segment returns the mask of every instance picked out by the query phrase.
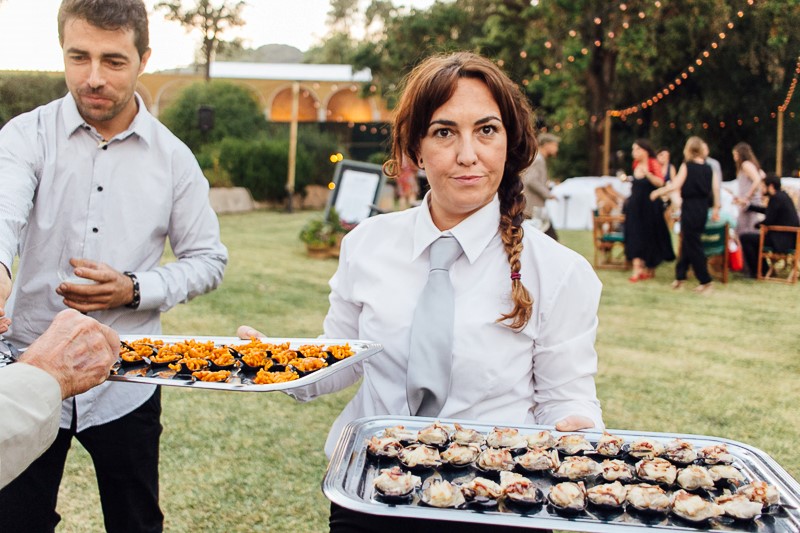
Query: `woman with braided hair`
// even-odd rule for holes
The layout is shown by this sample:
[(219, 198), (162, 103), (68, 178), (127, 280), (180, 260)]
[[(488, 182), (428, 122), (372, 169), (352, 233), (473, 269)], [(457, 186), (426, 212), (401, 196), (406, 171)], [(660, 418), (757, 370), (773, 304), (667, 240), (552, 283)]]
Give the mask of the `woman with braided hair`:
[[(587, 261), (525, 222), (523, 186), (519, 174), (531, 164), (536, 148), (530, 109), (523, 94), (491, 61), (468, 52), (427, 58), (410, 73), (395, 113), (391, 159), (384, 168), (389, 175), (396, 173), (404, 156), (426, 171), (430, 188), (419, 207), (369, 218), (358, 225), (343, 241), (338, 270), (331, 280), (330, 308), (324, 323), (324, 337), (369, 339), (383, 344), (383, 352), (291, 394), (302, 401), (363, 381), (358, 391), (335, 422), (325, 447), (330, 456), (345, 424), (361, 417), (412, 415), (473, 420), (501, 425), (546, 424), (562, 431), (604, 427), (593, 380), (598, 367), (594, 344), (601, 284)], [(368, 517), (333, 505), (331, 531), (442, 531), (441, 521), (410, 525), (397, 518)], [(426, 334), (420, 339), (418, 315), (427, 304), (436, 270), (443, 271), (451, 286), (449, 322), (442, 311), (428, 320)], [(434, 266), (434, 246), (445, 240), (457, 241), (449, 266)], [(449, 347), (426, 352), (428, 345), (439, 345), (439, 333), (450, 342)], [(254, 331), (243, 326), (239, 336), (249, 337)], [(433, 376), (435, 382), (420, 385), (418, 380)], [(474, 531), (463, 523), (458, 531)]]

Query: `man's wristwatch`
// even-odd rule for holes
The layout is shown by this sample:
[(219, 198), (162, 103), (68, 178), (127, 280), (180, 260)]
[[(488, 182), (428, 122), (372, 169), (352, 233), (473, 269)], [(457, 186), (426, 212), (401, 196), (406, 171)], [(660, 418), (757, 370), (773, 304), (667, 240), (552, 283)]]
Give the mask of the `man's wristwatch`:
[(138, 309), (141, 301), (141, 296), (140, 285), (137, 276), (132, 272), (127, 271), (123, 273), (123, 274), (129, 277), (133, 284), (133, 298), (131, 302), (125, 306), (132, 309)]

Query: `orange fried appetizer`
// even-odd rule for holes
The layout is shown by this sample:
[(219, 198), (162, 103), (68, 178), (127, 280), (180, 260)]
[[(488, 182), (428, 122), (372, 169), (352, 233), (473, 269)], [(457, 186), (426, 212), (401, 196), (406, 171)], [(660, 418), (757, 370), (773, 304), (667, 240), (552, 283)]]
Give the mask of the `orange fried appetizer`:
[(342, 345), (332, 345), (328, 347), (328, 350), (336, 360), (341, 360), (351, 356), (355, 353), (349, 345), (349, 343)]
[(232, 372), (225, 370), (217, 371), (215, 372), (202, 370), (191, 373), (196, 379), (207, 382), (223, 382), (227, 380), (230, 376)]
[(288, 370), (281, 372), (270, 372), (263, 369), (257, 372), (257, 374), (253, 381), (256, 384), (268, 384), (283, 383), (295, 380), (299, 378), (298, 373)]
[(300, 371), (306, 373), (315, 371), (327, 366), (326, 360), (318, 357), (307, 357), (303, 358), (298, 358), (291, 360), (288, 364)]

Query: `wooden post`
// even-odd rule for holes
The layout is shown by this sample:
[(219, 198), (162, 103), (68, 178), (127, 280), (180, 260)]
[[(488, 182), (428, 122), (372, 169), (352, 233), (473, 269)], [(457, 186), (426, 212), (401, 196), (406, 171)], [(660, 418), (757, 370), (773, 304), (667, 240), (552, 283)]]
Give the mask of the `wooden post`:
[(776, 163), (775, 172), (779, 178), (782, 174), (782, 164), (783, 142), (783, 125), (784, 111), (779, 107), (777, 114), (777, 122)]
[(603, 175), (610, 175), (610, 170), (611, 128), (611, 114), (607, 111), (604, 118), (603, 148), (602, 167), (603, 171)]
[(290, 213), (293, 212), (293, 197), (295, 189), (296, 162), (299, 104), (299, 82), (293, 82), (292, 87), (292, 103), (291, 112), (290, 141), (288, 159), (288, 168), (286, 189), (288, 193), (288, 198), (286, 211)]

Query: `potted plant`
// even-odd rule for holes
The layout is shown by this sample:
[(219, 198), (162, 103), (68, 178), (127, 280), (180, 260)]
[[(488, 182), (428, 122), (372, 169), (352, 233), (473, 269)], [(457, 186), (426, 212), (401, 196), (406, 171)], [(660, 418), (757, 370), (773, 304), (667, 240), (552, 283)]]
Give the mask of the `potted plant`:
[(300, 233), (300, 240), (305, 243), (309, 257), (319, 258), (332, 257), (338, 257), (340, 244), (343, 237), (353, 226), (345, 224), (341, 221), (338, 214), (334, 208), (330, 208), (327, 219), (313, 219), (306, 223)]

